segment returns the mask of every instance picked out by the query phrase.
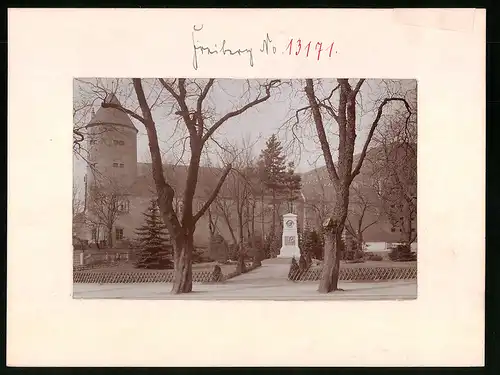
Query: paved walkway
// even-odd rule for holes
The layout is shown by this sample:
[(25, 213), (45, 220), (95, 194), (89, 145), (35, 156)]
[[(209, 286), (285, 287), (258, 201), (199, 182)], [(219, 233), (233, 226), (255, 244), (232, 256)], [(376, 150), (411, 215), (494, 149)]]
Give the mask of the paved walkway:
[(270, 259), (262, 261), (262, 266), (250, 272), (237, 276), (226, 281), (226, 284), (239, 284), (262, 285), (287, 285), (291, 282), (287, 278), (291, 261), (290, 259), (281, 259)]

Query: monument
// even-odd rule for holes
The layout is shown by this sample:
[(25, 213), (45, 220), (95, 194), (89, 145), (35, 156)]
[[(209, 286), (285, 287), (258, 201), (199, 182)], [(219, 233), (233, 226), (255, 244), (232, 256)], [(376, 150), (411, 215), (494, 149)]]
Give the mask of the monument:
[(300, 256), (300, 250), (298, 246), (297, 218), (297, 215), (291, 213), (283, 215), (283, 223), (282, 246), (278, 258), (290, 258), (295, 257), (297, 261)]

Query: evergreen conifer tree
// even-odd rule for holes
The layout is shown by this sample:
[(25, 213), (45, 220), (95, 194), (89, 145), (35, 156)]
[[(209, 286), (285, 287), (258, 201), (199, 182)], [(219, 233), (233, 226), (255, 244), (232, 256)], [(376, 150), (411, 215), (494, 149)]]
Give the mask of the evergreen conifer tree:
[(160, 269), (169, 269), (173, 268), (173, 263), (171, 259), (172, 255), (172, 247), (166, 227), (161, 218), (158, 205), (156, 200), (152, 200), (149, 207), (143, 214), (145, 218), (144, 224), (140, 227), (136, 229), (140, 251), (138, 259), (135, 265), (137, 268)]
[(293, 203), (299, 196), (302, 185), (301, 176), (295, 173), (295, 166), (293, 162), (288, 163), (288, 168), (285, 174), (283, 184), (286, 191), (286, 197), (288, 204), (288, 211), (293, 213)]
[(276, 202), (277, 198), (286, 188), (286, 164), (282, 146), (276, 135), (274, 134), (266, 141), (266, 148), (262, 150), (260, 157), (261, 169), (261, 180), (264, 186), (272, 195), (273, 214), (271, 234), (275, 236), (276, 228), (277, 209)]

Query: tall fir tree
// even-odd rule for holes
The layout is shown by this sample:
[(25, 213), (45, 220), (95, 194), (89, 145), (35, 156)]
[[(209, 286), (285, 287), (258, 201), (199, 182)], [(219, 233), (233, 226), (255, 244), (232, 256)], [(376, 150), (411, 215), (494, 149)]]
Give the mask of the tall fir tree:
[(284, 176), (284, 189), (286, 193), (286, 197), (288, 204), (288, 211), (293, 213), (293, 202), (298, 199), (302, 187), (301, 180), (301, 176), (295, 173), (295, 166), (293, 162), (288, 163), (288, 168)]
[(286, 164), (282, 146), (276, 135), (272, 134), (270, 138), (266, 142), (266, 148), (262, 150), (260, 157), (260, 164), (261, 180), (266, 190), (270, 192), (272, 196), (273, 215), (271, 232), (272, 236), (276, 235), (277, 200), (277, 197), (285, 190), (286, 170)]
[(172, 252), (173, 249), (167, 229), (161, 218), (157, 201), (153, 199), (148, 208), (143, 214), (145, 218), (144, 224), (135, 230), (140, 244), (140, 251), (138, 259), (135, 265), (137, 268), (160, 269), (173, 269)]

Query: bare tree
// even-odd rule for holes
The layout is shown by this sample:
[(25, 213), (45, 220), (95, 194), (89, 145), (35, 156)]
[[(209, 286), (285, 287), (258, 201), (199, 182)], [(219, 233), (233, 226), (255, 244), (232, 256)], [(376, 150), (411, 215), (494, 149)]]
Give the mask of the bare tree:
[(238, 269), (241, 273), (245, 271), (245, 257), (247, 248), (246, 246), (252, 240), (253, 216), (250, 212), (255, 209), (254, 190), (254, 183), (258, 178), (255, 168), (255, 162), (252, 152), (252, 148), (247, 141), (243, 140), (242, 145), (229, 145), (225, 146), (225, 152), (221, 159), (231, 163), (232, 169), (225, 181), (223, 196), (216, 198), (216, 205), (220, 214), (227, 226), (233, 241), (233, 246), (237, 247), (238, 255)]
[[(381, 201), (381, 206), (385, 214), (393, 226), (392, 231), (401, 233), (401, 241), (409, 248), (417, 238), (416, 222), (417, 212), (417, 131), (416, 120), (413, 116), (407, 124), (401, 113), (395, 113), (386, 124), (378, 129), (375, 140), (379, 146), (380, 151), (378, 163), (376, 164), (373, 176), (379, 187), (378, 194)], [(416, 108), (416, 94), (411, 103), (412, 108)]]
[(361, 181), (362, 182), (352, 184), (349, 201), (349, 211), (346, 220), (346, 229), (349, 234), (356, 239), (358, 252), (363, 250), (364, 239), (363, 233), (369, 228), (379, 221), (379, 203), (377, 195), (376, 191), (374, 191), (371, 185)]
[(219, 117), (214, 113), (209, 111), (206, 106), (206, 99), (214, 85), (216, 79), (200, 80), (189, 80), (185, 78), (173, 79), (157, 79), (173, 101), (174, 112), (178, 119), (183, 123), (188, 134), (186, 139), (189, 149), (189, 160), (186, 180), (182, 198), (183, 202), (182, 216), (178, 217), (173, 206), (175, 192), (170, 183), (166, 180), (163, 170), (163, 163), (158, 140), (158, 136), (155, 119), (143, 85), (143, 79), (133, 77), (132, 84), (139, 106), (139, 112), (115, 103), (103, 102), (101, 106), (120, 109), (145, 126), (149, 143), (149, 149), (152, 161), (152, 172), (158, 198), (160, 210), (165, 223), (173, 240), (174, 252), (174, 279), (172, 292), (176, 294), (181, 293), (187, 293), (192, 291), (192, 256), (194, 245), (194, 233), (197, 221), (204, 215), (214, 200), (231, 169), (231, 165), (227, 165), (222, 172), (219, 181), (212, 194), (197, 213), (193, 211), (193, 200), (197, 185), (201, 158), (204, 147), (221, 126), (229, 120), (266, 101), (271, 97), (272, 89), (279, 85), (279, 80), (272, 80), (259, 85), (259, 89), (252, 99), (248, 99), (247, 103), (236, 108)]
[(81, 196), (82, 192), (79, 186), (74, 181), (73, 185), (72, 198), (72, 209), (73, 217), (77, 214), (82, 212), (84, 208), (84, 203)]
[(325, 221), (330, 215), (333, 210), (333, 197), (331, 193), (331, 183), (324, 181), (324, 177), (318, 168), (314, 168), (314, 176), (311, 182), (313, 189), (305, 191), (306, 199), (306, 209), (313, 212), (314, 221), (311, 223), (309, 214), (307, 217), (307, 225), (315, 224), (313, 226), (320, 231), (322, 230), (322, 226)]
[(214, 210), (212, 206), (210, 206), (207, 210), (209, 224), (209, 228), (210, 236), (213, 237), (218, 231), (218, 216), (213, 212)]
[(113, 230), (117, 221), (122, 214), (128, 211), (129, 207), (129, 203), (126, 191), (116, 183), (112, 182), (107, 182), (104, 184), (96, 184), (90, 188), (88, 206), (89, 204), (88, 214), (86, 217), (87, 222), (96, 235), (96, 241), (98, 244), (100, 228), (105, 230), (107, 247), (113, 247), (114, 243), (113, 238)]
[[(340, 262), (342, 247), (342, 235), (348, 213), (350, 185), (355, 176), (359, 174), (365, 158), (371, 140), (382, 115), (384, 107), (391, 102), (398, 101), (403, 103), (409, 114), (412, 112), (405, 98), (393, 96), (383, 99), (378, 106), (376, 113), (365, 141), (360, 157), (354, 166), (353, 160), (357, 131), (356, 112), (357, 98), (365, 79), (360, 79), (353, 85), (346, 79), (337, 79), (337, 84), (326, 98), (319, 99), (316, 94), (313, 79), (306, 79), (305, 91), (309, 105), (299, 111), (311, 110), (318, 137), (328, 173), (329, 178), (332, 183), (335, 194), (333, 213), (324, 224), (325, 248), (325, 257), (322, 274), (318, 290), (321, 293), (327, 293), (338, 290), (338, 282)], [(331, 146), (325, 131), (324, 120), (325, 115), (334, 120), (338, 128), (338, 159), (336, 167), (333, 157)], [(334, 96), (337, 92), (337, 105), (333, 104)]]

